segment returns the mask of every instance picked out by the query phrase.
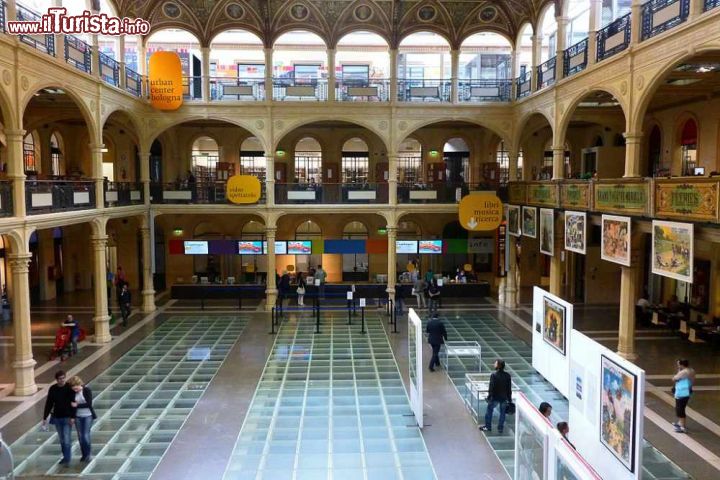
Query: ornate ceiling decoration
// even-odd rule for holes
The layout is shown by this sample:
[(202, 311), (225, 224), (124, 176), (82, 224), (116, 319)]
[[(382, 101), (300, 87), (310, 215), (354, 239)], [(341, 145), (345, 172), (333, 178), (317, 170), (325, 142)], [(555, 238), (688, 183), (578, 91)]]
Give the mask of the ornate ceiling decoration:
[(347, 33), (359, 30), (371, 31), (382, 35), (394, 48), (404, 36), (417, 31), (429, 30), (445, 36), (456, 49), (468, 35), (484, 31), (496, 32), (515, 40), (521, 27), (528, 21), (535, 24), (543, 8), (549, 3), (559, 4), (562, 0), (108, 0), (114, 3), (120, 16), (145, 18), (151, 22), (153, 31), (165, 28), (183, 28), (196, 35), (204, 47), (219, 33), (229, 29), (245, 29), (258, 35), (267, 46), (271, 46), (275, 39), (285, 32), (298, 29), (313, 31), (322, 37), (332, 47)]

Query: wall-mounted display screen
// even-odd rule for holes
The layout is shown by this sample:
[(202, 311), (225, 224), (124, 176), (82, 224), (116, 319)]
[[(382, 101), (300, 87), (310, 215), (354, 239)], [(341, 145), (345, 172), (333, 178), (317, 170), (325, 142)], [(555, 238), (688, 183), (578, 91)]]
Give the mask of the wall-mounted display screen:
[(287, 253), (291, 255), (308, 255), (312, 253), (312, 240), (307, 240), (305, 241), (287, 241)]
[(396, 254), (418, 254), (418, 241), (414, 241), (396, 240)]
[(421, 240), (419, 243), (419, 254), (442, 254), (442, 240)]
[(238, 253), (242, 255), (260, 255), (263, 253), (262, 244), (264, 242), (258, 241), (238, 241)]
[(189, 255), (208, 255), (208, 241), (184, 241), (184, 254)]
[[(285, 241), (275, 241), (275, 254), (278, 255), (283, 255), (287, 254), (287, 242)], [(263, 254), (267, 254), (267, 241), (263, 241)]]

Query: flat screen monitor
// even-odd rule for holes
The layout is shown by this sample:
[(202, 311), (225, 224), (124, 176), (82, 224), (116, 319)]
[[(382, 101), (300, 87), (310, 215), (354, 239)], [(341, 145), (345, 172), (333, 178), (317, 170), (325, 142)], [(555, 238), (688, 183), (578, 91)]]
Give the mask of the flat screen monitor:
[(419, 243), (419, 254), (442, 254), (442, 240), (421, 240)]
[(208, 255), (208, 241), (184, 241), (184, 254), (189, 255)]
[(694, 170), (694, 175), (697, 176), (704, 176), (705, 174), (705, 168), (703, 167), (695, 167)]
[(416, 241), (396, 240), (396, 254), (418, 254), (418, 242)]
[(242, 255), (262, 255), (262, 241), (238, 241), (238, 253)]
[[(287, 242), (285, 241), (275, 241), (275, 254), (278, 255), (283, 255), (287, 254)], [(263, 241), (263, 253), (267, 255), (267, 241)]]
[(312, 241), (308, 240), (304, 241), (287, 241), (287, 253), (291, 255), (308, 255), (312, 253)]

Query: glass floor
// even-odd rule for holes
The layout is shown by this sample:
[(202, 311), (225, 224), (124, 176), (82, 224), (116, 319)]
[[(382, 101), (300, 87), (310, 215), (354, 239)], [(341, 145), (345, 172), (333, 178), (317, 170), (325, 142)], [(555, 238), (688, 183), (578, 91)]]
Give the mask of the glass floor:
[(345, 316), (341, 313), (323, 315), (321, 334), (314, 334), (315, 324), (312, 318), (292, 318), (282, 324), (224, 475), (225, 480), (253, 479), (274, 480), (338, 479), (345, 480), (423, 480), (436, 478), (423, 438), (413, 420), (406, 391), (379, 316), (370, 313), (367, 319), (367, 334), (360, 333), (360, 325), (347, 325)]
[(76, 431), (72, 433), (74, 444), (72, 466), (64, 469), (57, 464), (61, 457), (59, 444), (53, 426), (49, 432), (40, 431), (40, 423), (11, 446), (16, 465), (15, 476), (63, 475), (106, 480), (148, 479), (244, 329), (247, 320), (232, 316), (173, 316), (100, 375), (88, 383), (94, 394), (94, 407), (98, 416), (92, 427), (93, 459), (87, 464), (79, 462), (80, 454)]
[[(469, 312), (456, 313), (446, 312), (439, 317), (445, 322), (449, 341), (477, 341), (481, 346), (482, 372), (490, 372), (495, 360), (502, 357), (506, 362), (506, 371), (510, 373), (517, 388), (525, 394), (531, 403), (538, 405), (543, 401), (549, 402), (553, 408), (551, 419), (553, 424), (569, 418), (569, 402), (543, 377), (535, 371), (531, 364), (532, 358), (531, 346), (519, 339), (493, 316), (487, 313)], [(687, 479), (691, 478), (676, 465), (646, 441), (643, 453), (643, 480)], [(512, 479), (514, 464), (514, 416), (507, 416), (504, 434), (498, 434), (496, 430), (486, 435), (487, 439)], [(447, 373), (462, 398), (466, 398), (465, 373), (477, 373), (477, 360), (470, 358), (449, 357)], [(472, 411), (474, 415), (484, 418), (486, 402), (480, 404), (481, 412)], [(492, 424), (497, 426), (497, 412)], [(467, 405), (474, 410), (476, 405)]]

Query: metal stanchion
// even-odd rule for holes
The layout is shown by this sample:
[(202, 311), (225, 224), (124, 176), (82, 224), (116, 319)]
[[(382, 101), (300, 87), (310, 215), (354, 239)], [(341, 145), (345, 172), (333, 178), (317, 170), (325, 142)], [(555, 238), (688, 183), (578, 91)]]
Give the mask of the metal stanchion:
[(274, 306), (271, 310), (271, 332), (268, 333), (275, 335), (275, 327), (276, 315), (275, 308)]
[(391, 333), (398, 333), (397, 326), (397, 313), (396, 313), (393, 308), (392, 318), (393, 324), (393, 332)]
[(242, 310), (242, 297), (240, 294), (238, 297), (238, 309), (241, 310)]
[(316, 329), (315, 333), (318, 334), (320, 333), (320, 308), (319, 299), (316, 299), (316, 307), (317, 305), (316, 312)]
[[(353, 301), (348, 300), (348, 306), (347, 310), (348, 318), (348, 325), (351, 325), (352, 323), (352, 316), (351, 318), (352, 313), (352, 309), (354, 306), (354, 299)], [(351, 307), (351, 303), (352, 301), (352, 306)]]
[(361, 333), (366, 333), (365, 330), (365, 307), (361, 307)]

